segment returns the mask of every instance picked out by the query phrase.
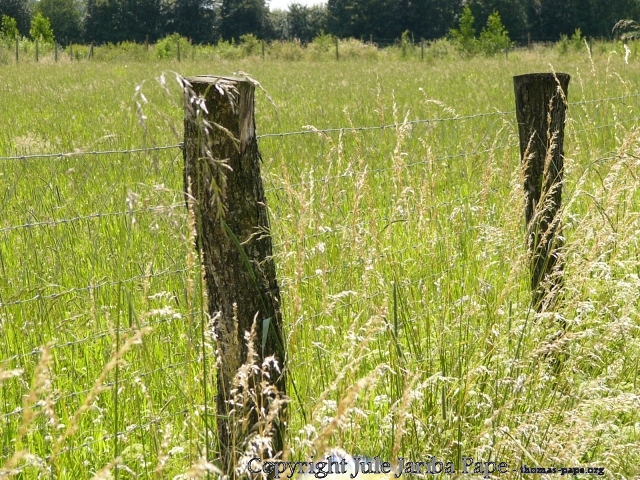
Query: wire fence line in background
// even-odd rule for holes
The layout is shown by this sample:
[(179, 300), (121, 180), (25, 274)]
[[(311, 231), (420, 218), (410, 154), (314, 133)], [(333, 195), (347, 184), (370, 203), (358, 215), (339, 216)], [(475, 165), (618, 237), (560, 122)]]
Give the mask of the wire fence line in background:
[(107, 286), (116, 286), (120, 284), (125, 284), (137, 281), (142, 281), (165, 276), (186, 273), (190, 269), (175, 269), (173, 270), (168, 269), (152, 274), (142, 274), (120, 280), (98, 282), (96, 284), (72, 288), (49, 294), (37, 294), (26, 299), (16, 300), (0, 301), (0, 308), (25, 304), (40, 300), (49, 300), (58, 298), (75, 293), (88, 291)]
[(23, 160), (39, 158), (67, 158), (83, 156), (97, 156), (104, 155), (127, 154), (147, 152), (158, 151), (182, 148), (182, 143), (177, 144), (149, 147), (143, 147), (120, 150), (88, 151), (79, 151), (60, 153), (47, 153), (31, 154), (11, 156), (0, 157), (0, 160)]
[[(467, 115), (438, 118), (418, 119), (381, 125), (367, 126), (348, 126), (321, 128), (309, 127), (305, 130), (268, 133), (257, 135), (258, 139), (265, 138), (282, 137), (343, 132), (362, 132), (392, 129), (405, 126), (446, 122), (454, 122), (492, 116), (500, 116), (513, 115), (516, 110), (503, 111), (497, 110), (493, 112), (485, 112)], [(151, 147), (143, 147), (119, 150), (89, 151), (80, 151), (53, 153), (40, 153), (0, 157), (0, 161), (21, 160), (40, 158), (63, 158), (83, 156), (91, 156), (140, 153), (184, 148), (182, 143)], [(569, 102), (569, 106), (576, 106), (615, 101), (640, 97), (639, 93), (626, 95), (573, 102)]]
[(0, 228), (0, 233), (7, 232), (13, 230), (40, 227), (50, 227), (81, 221), (95, 219), (128, 215), (134, 215), (138, 213), (153, 212), (165, 212), (168, 210), (179, 208), (185, 208), (185, 203), (180, 204), (164, 205), (158, 205), (151, 207), (115, 212), (111, 212), (97, 213), (69, 218), (65, 218), (56, 220), (36, 222), (32, 222)]

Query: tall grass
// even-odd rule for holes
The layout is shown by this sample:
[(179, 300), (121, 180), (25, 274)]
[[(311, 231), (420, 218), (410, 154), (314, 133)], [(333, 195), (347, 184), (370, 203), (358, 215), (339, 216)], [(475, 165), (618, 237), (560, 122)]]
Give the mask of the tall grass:
[[(180, 149), (99, 156), (83, 152), (179, 143), (182, 132), (181, 94), (172, 70), (185, 74), (248, 72), (260, 81), (277, 106), (259, 96), (257, 111), (258, 134), (344, 126), (344, 130), (260, 139), (283, 305), (291, 379), (300, 394), (290, 398), (288, 456), (301, 459), (331, 446), (392, 460), (399, 456), (421, 460), (432, 454), (460, 465), (461, 456), (508, 462), (510, 472), (521, 465), (602, 466), (613, 479), (639, 476), (638, 317), (638, 97), (600, 101), (634, 93), (639, 77), (637, 58), (594, 51), (594, 56), (539, 50), (510, 53), (509, 58), (418, 61), (341, 62), (337, 69), (325, 61), (292, 63), (270, 59), (157, 61), (6, 65), (0, 69), (5, 121), (0, 129), (0, 155), (80, 150), (72, 157), (1, 160), (0, 291), (1, 470), (25, 478), (54, 477), (187, 478), (217, 474), (214, 434), (215, 414), (205, 405), (214, 387), (214, 372), (205, 371), (203, 358), (215, 356), (215, 341), (202, 305), (202, 275), (195, 259), (183, 193)], [(565, 145), (566, 171), (563, 218), (566, 250), (565, 293), (555, 310), (538, 315), (530, 308), (521, 182), (511, 75), (551, 69), (572, 74)], [(347, 127), (395, 125), (383, 130), (354, 131)]]

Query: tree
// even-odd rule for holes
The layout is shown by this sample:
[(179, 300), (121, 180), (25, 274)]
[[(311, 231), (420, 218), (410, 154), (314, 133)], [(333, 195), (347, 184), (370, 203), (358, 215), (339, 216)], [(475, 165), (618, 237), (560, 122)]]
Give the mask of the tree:
[(413, 38), (435, 39), (444, 36), (454, 24), (455, 14), (460, 6), (461, 0), (328, 0), (327, 7), (327, 25), (329, 32), (341, 37), (352, 37), (368, 39), (370, 35), (379, 41), (398, 39), (407, 29)]
[(18, 30), (21, 35), (25, 36), (29, 33), (31, 14), (28, 0), (0, 0), (0, 18), (5, 15), (16, 20)]
[(465, 5), (459, 21), (459, 27), (456, 29), (451, 29), (450, 36), (457, 45), (458, 50), (465, 55), (470, 55), (475, 53), (477, 49), (477, 40), (475, 36), (475, 19), (469, 5)]
[(264, 0), (222, 0), (220, 24), (220, 34), (224, 40), (238, 39), (243, 35), (250, 33), (255, 35), (261, 38), (266, 29), (267, 17), (267, 8)]
[(85, 41), (90, 42), (95, 41), (99, 43), (114, 42), (121, 41), (123, 36), (122, 5), (118, 0), (87, 0), (86, 13), (84, 25), (85, 35)]
[(305, 43), (310, 41), (326, 29), (326, 8), (322, 6), (315, 6), (309, 7), (296, 3), (290, 5), (286, 15), (288, 38), (296, 38)]
[(351, 37), (364, 39), (373, 36), (378, 39), (390, 40), (399, 37), (403, 31), (402, 19), (405, 15), (399, 15), (406, 0), (329, 0), (327, 6), (327, 21), (329, 32), (340, 37)]
[[(476, 19), (475, 26), (478, 31), (482, 26), (487, 24), (489, 18), (494, 12), (498, 12), (502, 23), (514, 39), (518, 37), (522, 41), (526, 40), (529, 29), (529, 25), (527, 13), (527, 0), (470, 0), (469, 5)], [(556, 0), (556, 4), (563, 2)]]
[(56, 34), (57, 38), (64, 41), (68, 40), (73, 42), (81, 40), (81, 5), (73, 0), (41, 0), (36, 3), (35, 9), (36, 13), (39, 13), (50, 21), (51, 27)]
[(95, 41), (99, 43), (133, 41), (141, 43), (148, 39), (154, 41), (164, 34), (163, 29), (160, 0), (87, 0), (87, 11), (85, 19), (85, 41)]
[(13, 18), (6, 15), (2, 15), (2, 20), (0, 32), (0, 37), (7, 40), (14, 39), (18, 37), (19, 33), (17, 26), (17, 21)]
[(287, 12), (279, 9), (271, 10), (268, 14), (265, 29), (263, 33), (266, 38), (270, 39), (285, 40), (290, 38), (289, 31), (289, 27), (287, 19)]
[(508, 33), (501, 21), (500, 14), (495, 10), (489, 17), (486, 24), (481, 33), (479, 39), (479, 46), (481, 51), (486, 55), (494, 55), (499, 52), (503, 51), (511, 45), (511, 41)]
[(434, 39), (441, 38), (447, 35), (450, 29), (454, 27), (456, 17), (456, 13), (460, 11), (461, 4), (460, 0), (411, 0), (398, 12), (399, 18), (403, 18), (402, 29), (407, 29), (412, 32), (415, 38)]
[(216, 18), (215, 5), (213, 0), (176, 0), (167, 6), (164, 12), (164, 16), (166, 20), (165, 29), (166, 33), (177, 33), (184, 37), (190, 38), (195, 43), (213, 43), (217, 39), (216, 26)]
[(29, 32), (31, 37), (35, 40), (39, 40), (45, 43), (53, 43), (54, 39), (53, 31), (50, 24), (49, 20), (45, 17), (38, 11), (34, 16), (31, 21), (31, 27)]
[(134, 41), (142, 44), (147, 38), (153, 42), (160, 36), (161, 24), (161, 15), (160, 0), (122, 0), (122, 22), (118, 41)]

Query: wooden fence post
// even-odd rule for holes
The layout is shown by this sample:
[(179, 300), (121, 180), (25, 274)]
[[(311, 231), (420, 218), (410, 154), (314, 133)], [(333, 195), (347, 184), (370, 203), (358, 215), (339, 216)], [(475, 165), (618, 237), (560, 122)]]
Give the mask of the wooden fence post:
[(15, 55), (16, 63), (20, 62), (19, 61), (19, 41), (18, 37), (16, 37), (15, 50)]
[(54, 41), (54, 58), (55, 62), (58, 62), (58, 46), (57, 42)]
[(39, 43), (37, 37), (35, 40), (35, 61), (38, 62), (39, 60)]
[(339, 40), (337, 36), (335, 38), (335, 45), (336, 57), (336, 61), (339, 61)]
[(176, 40), (177, 46), (177, 61), (180, 62), (181, 60), (180, 43), (180, 39), (178, 38), (177, 42)]
[(73, 45), (71, 42), (69, 45), (69, 56), (71, 61), (73, 61)]
[[(264, 419), (264, 413), (274, 408), (280, 408), (272, 436), (273, 453), (282, 451), (284, 426), (285, 358), (279, 288), (277, 283), (265, 196), (260, 171), (260, 155), (255, 131), (254, 108), (255, 84), (245, 78), (205, 76), (198, 76), (185, 79), (185, 103), (184, 170), (185, 192), (191, 192), (190, 210), (196, 215), (197, 248), (201, 252), (208, 295), (208, 311), (214, 322), (219, 360), (217, 375), (217, 430), (222, 463), (228, 475), (233, 478), (239, 450), (247, 438)], [(245, 332), (253, 332), (252, 342), (255, 355), (250, 361), (257, 367), (250, 371), (247, 385), (255, 391), (254, 399), (247, 402), (248, 408), (231, 404), (234, 376), (240, 367), (247, 362), (248, 349)], [(274, 356), (278, 366), (263, 364), (263, 359)]]
[[(568, 90), (570, 75), (562, 73), (552, 74), (536, 73), (514, 77), (515, 99), (522, 167), (524, 176), (525, 204), (525, 213), (527, 228), (527, 244), (531, 257), (530, 261), (531, 285), (534, 306), (539, 312), (555, 297), (561, 288), (563, 264), (559, 251), (563, 244), (559, 212), (561, 207), (564, 160), (564, 130)], [(554, 293), (546, 299), (547, 295)]]
[(421, 39), (421, 61), (424, 61), (424, 39)]

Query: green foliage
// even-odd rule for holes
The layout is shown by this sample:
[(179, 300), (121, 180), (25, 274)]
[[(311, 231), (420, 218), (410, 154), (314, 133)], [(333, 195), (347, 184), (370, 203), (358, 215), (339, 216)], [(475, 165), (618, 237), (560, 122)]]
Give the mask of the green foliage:
[(222, 59), (230, 60), (234, 59), (238, 59), (242, 57), (242, 50), (236, 45), (233, 39), (229, 41), (220, 40), (217, 44), (215, 48), (215, 52), (216, 56)]
[(487, 24), (480, 34), (479, 41), (479, 49), (485, 56), (492, 56), (510, 47), (512, 43), (510, 39), (507, 31), (503, 25), (499, 13), (495, 11), (488, 17)]
[(195, 44), (204, 43), (213, 43), (216, 39), (216, 10), (214, 0), (175, 0), (166, 3), (164, 9), (165, 25), (157, 27), (159, 29), (164, 28), (167, 33), (177, 33), (184, 37), (190, 38)]
[(577, 51), (581, 50), (584, 46), (583, 36), (580, 28), (576, 28), (570, 40), (572, 48), (576, 51)]
[(474, 55), (477, 51), (478, 45), (478, 41), (475, 34), (475, 29), (474, 27), (475, 19), (469, 6), (465, 5), (461, 16), (458, 29), (450, 29), (450, 36), (459, 52), (464, 55)]
[(186, 56), (190, 51), (192, 46), (190, 41), (186, 38), (182, 37), (176, 33), (167, 36), (157, 42), (154, 52), (156, 57), (160, 59), (177, 58), (178, 43), (180, 46), (180, 52), (181, 56)]
[(401, 40), (401, 46), (402, 58), (406, 58), (410, 51), (413, 50), (414, 45), (412, 37), (411, 38), (411, 33), (407, 30), (402, 33)]
[(222, 0), (220, 8), (220, 12), (222, 19), (220, 26), (220, 34), (224, 40), (239, 39), (243, 34), (251, 33), (258, 36), (262, 36), (267, 17), (268, 8), (266, 7), (265, 0)]
[(479, 38), (476, 38), (474, 25), (475, 21), (473, 14), (469, 6), (465, 4), (460, 20), (459, 28), (450, 31), (450, 37), (456, 45), (457, 50), (464, 56), (470, 56), (477, 53), (481, 53), (487, 56), (492, 56), (510, 47), (512, 44), (507, 31), (502, 23), (499, 12), (495, 11), (488, 17), (486, 26), (482, 30)]
[(565, 34), (561, 35), (560, 40), (558, 41), (556, 46), (558, 50), (561, 55), (566, 55), (569, 51), (570, 43), (569, 38)]
[(240, 47), (244, 56), (260, 55), (261, 51), (261, 41), (253, 34), (245, 34), (240, 37)]
[(3, 14), (2, 18), (2, 22), (1, 26), (0, 35), (3, 39), (8, 40), (17, 38), (19, 34), (17, 23), (16, 19)]
[(333, 35), (324, 33), (325, 32), (320, 32), (313, 40), (311, 45), (315, 49), (321, 52), (328, 52), (332, 51), (335, 47), (335, 39)]
[(32, 39), (41, 41), (45, 43), (53, 43), (54, 39), (54, 35), (49, 20), (45, 17), (38, 11), (34, 16), (31, 21), (31, 27), (29, 32)]
[(81, 41), (81, 7), (76, 0), (39, 0), (36, 4), (35, 11), (50, 21), (51, 27), (56, 34), (56, 38), (64, 43)]
[(31, 16), (31, 5), (36, 1), (26, 0), (0, 0), (0, 17), (5, 15), (14, 19), (17, 21), (17, 27), (20, 35), (25, 36), (28, 34)]

